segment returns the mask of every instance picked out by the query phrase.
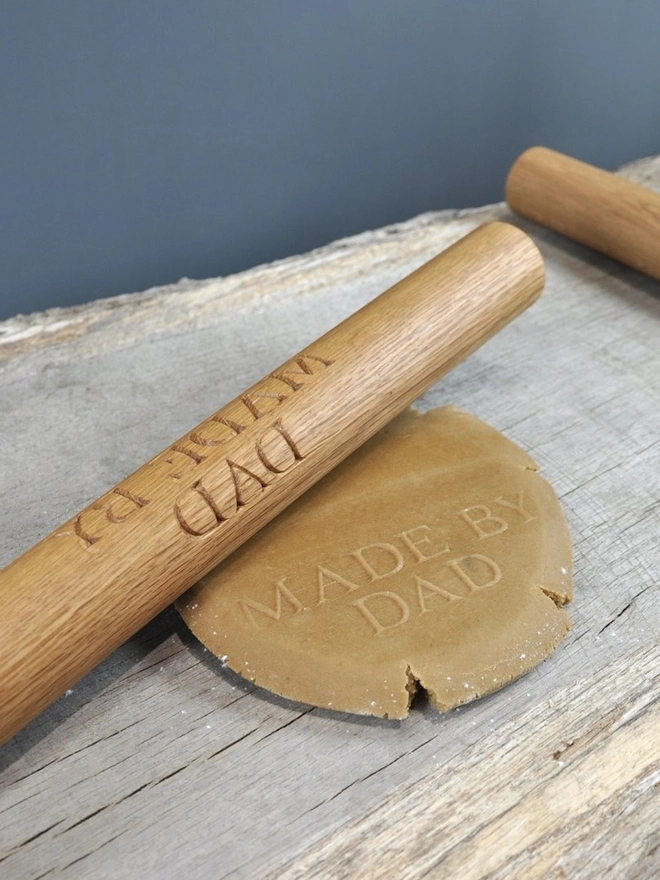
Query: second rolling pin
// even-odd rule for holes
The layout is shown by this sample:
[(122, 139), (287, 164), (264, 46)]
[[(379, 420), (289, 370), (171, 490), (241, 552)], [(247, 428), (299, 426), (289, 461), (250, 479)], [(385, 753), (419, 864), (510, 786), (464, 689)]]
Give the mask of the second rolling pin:
[(506, 200), (513, 210), (538, 223), (597, 250), (655, 278), (660, 280), (660, 195), (608, 172), (545, 147), (537, 146), (527, 150), (514, 162), (506, 181)]

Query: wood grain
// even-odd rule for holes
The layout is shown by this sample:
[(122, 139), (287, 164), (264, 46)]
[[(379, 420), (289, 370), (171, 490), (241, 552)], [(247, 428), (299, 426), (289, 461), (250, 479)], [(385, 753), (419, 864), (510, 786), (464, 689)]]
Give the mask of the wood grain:
[(660, 280), (660, 196), (651, 190), (598, 168), (544, 147), (533, 147), (522, 154), (513, 164), (506, 182), (506, 199), (511, 208), (526, 217), (606, 254)]
[[(405, 722), (370, 721), (275, 699), (234, 677), (197, 645), (170, 609), (127, 642), (0, 750), (0, 876), (9, 880), (104, 878), (250, 878), (308, 873), (318, 878), (389, 876), (652, 879), (658, 875), (660, 793), (658, 695), (660, 452), (660, 293), (656, 281), (521, 220), (540, 245), (548, 271), (545, 296), (420, 398), (421, 409), (453, 402), (498, 428), (532, 454), (560, 497), (574, 539), (575, 585), (572, 632), (545, 664), (499, 693), (441, 717), (421, 701)], [(514, 218), (503, 204), (475, 211), (430, 214), (230, 278), (195, 282), (46, 314), (16, 318), (0, 326), (0, 431), (4, 444), (0, 472), (0, 564), (6, 564), (178, 436), (351, 313), (485, 220)], [(624, 170), (627, 178), (660, 190), (660, 160), (651, 158)]]
[(470, 234), (324, 335), (160, 453), (0, 572), (0, 739), (2, 743), (277, 514), (384, 425), (428, 387), (536, 299), (544, 284), (544, 267), (538, 250), (526, 235), (510, 224), (490, 223)]
[[(660, 650), (655, 646), (642, 654), (624, 657), (589, 681), (580, 680), (554, 694), (554, 703), (562, 708), (562, 730), (555, 724), (544, 726), (542, 717), (549, 705), (535, 706), (465, 751), (460, 766), (449, 770), (440, 756), (437, 768), (423, 779), (398, 788), (365, 817), (342, 829), (276, 876), (288, 880), (328, 876), (328, 866), (333, 865), (334, 877), (551, 877), (597, 876), (611, 866), (611, 855), (603, 859), (600, 847), (612, 829), (612, 817), (617, 817), (617, 836), (626, 840), (617, 860), (617, 877), (651, 875), (660, 868), (660, 828), (657, 822), (657, 787), (660, 783), (660, 757), (657, 738), (660, 727)], [(633, 690), (620, 685), (631, 673), (638, 685)]]

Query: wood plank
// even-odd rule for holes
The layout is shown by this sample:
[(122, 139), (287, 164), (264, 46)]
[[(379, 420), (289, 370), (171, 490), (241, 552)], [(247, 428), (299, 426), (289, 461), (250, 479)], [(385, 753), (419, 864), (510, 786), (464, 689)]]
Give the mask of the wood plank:
[[(421, 408), (452, 402), (497, 427), (532, 454), (558, 492), (574, 536), (575, 574), (574, 630), (548, 662), (499, 693), (441, 717), (422, 702), (404, 723), (362, 719), (298, 705), (270, 696), (233, 676), (196, 644), (171, 609), (143, 630), (0, 751), (0, 876), (10, 878), (65, 877), (371, 877), (594, 876), (649, 877), (658, 875), (660, 744), (658, 701), (660, 438), (660, 290), (656, 282), (520, 221), (540, 244), (548, 265), (548, 287), (541, 301), (423, 397)], [(0, 324), (0, 427), (5, 452), (0, 469), (0, 566), (11, 559), (164, 446), (333, 324), (485, 219), (512, 219), (503, 204), (475, 211), (434, 213), (233, 277), (182, 284)], [(633, 179), (660, 189), (660, 160), (651, 158), (624, 171)]]
[[(660, 780), (660, 766), (657, 739), (660, 728), (660, 650), (655, 646), (642, 654), (626, 655), (595, 676), (574, 682), (524, 712), (464, 751), (460, 764), (449, 771), (442, 756), (429, 776), (397, 789), (369, 815), (340, 830), (277, 876), (283, 878), (421, 876), (463, 877), (598, 876), (612, 866), (609, 837), (614, 829), (621, 848), (616, 861), (617, 876), (656, 876), (660, 865), (660, 838), (657, 823), (646, 821), (657, 807), (653, 794)], [(631, 677), (638, 683), (634, 690), (629, 687)]]

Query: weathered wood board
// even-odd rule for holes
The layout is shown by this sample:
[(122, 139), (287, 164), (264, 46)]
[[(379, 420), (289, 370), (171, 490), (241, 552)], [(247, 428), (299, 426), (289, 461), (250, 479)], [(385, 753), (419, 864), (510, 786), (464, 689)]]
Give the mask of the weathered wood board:
[[(404, 722), (368, 720), (283, 701), (242, 682), (196, 644), (172, 610), (163, 614), (0, 750), (0, 877), (15, 880), (32, 878), (421, 877), (653, 877), (660, 874), (660, 548), (660, 285), (512, 216), (502, 204), (479, 210), (430, 214), (227, 279), (188, 283), (0, 323), (0, 522), (0, 566), (5, 564), (141, 463), (343, 317), (478, 224), (492, 218), (514, 220), (533, 234), (546, 257), (549, 281), (540, 301), (423, 397), (421, 408), (452, 402), (496, 427), (532, 454), (561, 499), (574, 538), (575, 576), (574, 628), (549, 661), (503, 691), (443, 716), (420, 704)], [(660, 189), (660, 161), (652, 158), (623, 170), (629, 177)]]

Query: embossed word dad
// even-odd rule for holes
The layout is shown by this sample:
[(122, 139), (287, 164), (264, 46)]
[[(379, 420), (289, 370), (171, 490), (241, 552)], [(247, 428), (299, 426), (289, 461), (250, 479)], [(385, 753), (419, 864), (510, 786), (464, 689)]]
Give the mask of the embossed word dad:
[(180, 602), (180, 611), (193, 632), (234, 671), (282, 696), (328, 708), (394, 718), (405, 717), (416, 689), (423, 686), (436, 708), (446, 709), (500, 688), (545, 658), (570, 628), (563, 605), (571, 599), (570, 542), (558, 501), (529, 456), (497, 432), (458, 409), (448, 407), (421, 415), (408, 411), (197, 585)]

